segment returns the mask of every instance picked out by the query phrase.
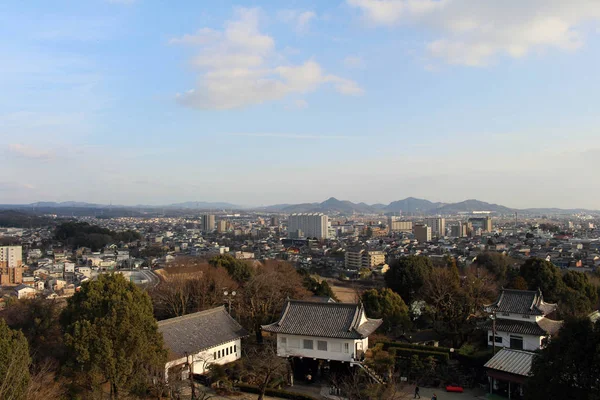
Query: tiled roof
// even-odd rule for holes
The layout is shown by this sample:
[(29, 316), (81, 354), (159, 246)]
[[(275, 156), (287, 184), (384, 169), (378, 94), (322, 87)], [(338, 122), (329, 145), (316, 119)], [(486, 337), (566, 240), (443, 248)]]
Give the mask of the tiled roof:
[(531, 369), (532, 361), (535, 354), (527, 351), (509, 349), (503, 348), (489, 360), (483, 367), (512, 374), (523, 376), (529, 376)]
[(541, 291), (512, 290), (513, 289), (502, 289), (498, 300), (494, 303), (486, 307), (490, 311), (502, 312), (532, 315), (547, 315), (556, 310), (557, 306), (556, 304), (546, 303), (543, 301), (543, 297)]
[(382, 319), (367, 319), (361, 325), (361, 320), (364, 314), (364, 307), (360, 304), (338, 303), (318, 303), (303, 301), (289, 300), (285, 306), (282, 314), (278, 322), (268, 325), (262, 326), (263, 331), (308, 336), (351, 339), (359, 339), (367, 337), (377, 329), (382, 323)]
[(228, 314), (223, 306), (216, 308), (165, 320), (158, 322), (158, 329), (163, 335), (166, 348), (169, 350), (169, 358), (172, 359), (182, 357), (187, 353), (195, 353), (248, 335), (248, 332), (243, 328)]
[[(553, 335), (559, 330), (563, 323), (562, 321), (556, 321), (545, 318), (543, 318), (536, 322), (534, 321), (519, 321), (515, 320), (498, 318), (496, 321), (496, 332), (505, 332), (528, 335), (540, 336)], [(482, 324), (482, 328), (490, 330), (492, 329), (492, 320), (487, 320)]]

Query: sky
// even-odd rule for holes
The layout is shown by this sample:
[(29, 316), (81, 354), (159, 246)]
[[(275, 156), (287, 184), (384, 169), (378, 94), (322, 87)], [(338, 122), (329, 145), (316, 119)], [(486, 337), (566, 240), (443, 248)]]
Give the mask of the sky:
[(410, 196), (451, 203), (473, 198), (512, 207), (600, 208), (600, 0), (323, 0), (203, 1), (111, 0), (61, 1), (0, 2), (0, 203), (27, 203), (41, 201), (78, 201), (119, 204), (167, 204), (186, 201), (224, 201), (245, 206), (322, 201), (331, 196), (357, 202), (386, 203)]

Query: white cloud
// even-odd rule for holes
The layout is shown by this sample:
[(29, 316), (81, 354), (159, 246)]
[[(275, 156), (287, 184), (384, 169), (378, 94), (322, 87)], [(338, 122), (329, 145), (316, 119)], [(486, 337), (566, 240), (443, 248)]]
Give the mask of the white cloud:
[(297, 134), (275, 133), (233, 133), (229, 136), (239, 136), (252, 137), (271, 138), (294, 139), (348, 139), (359, 138), (355, 136), (335, 135), (328, 135), (306, 134)]
[(512, 0), (492, 1), (470, 0), (346, 0), (350, 6), (360, 9), (367, 20), (372, 24), (381, 25), (412, 24), (433, 34), (436, 38), (427, 44), (426, 50), (431, 57), (442, 59), (447, 63), (474, 66), (483, 66), (489, 64), (496, 55), (507, 55), (514, 58), (522, 57), (535, 50), (542, 50), (548, 48), (570, 51), (580, 48), (584, 41), (584, 23), (591, 21), (598, 23), (600, 19), (600, 0)]
[(31, 159), (42, 160), (52, 159), (54, 157), (54, 153), (50, 150), (40, 149), (30, 146), (22, 144), (14, 143), (16, 144), (8, 144), (8, 151), (13, 154), (22, 157)]
[(304, 33), (309, 30), (311, 21), (315, 19), (318, 16), (312, 11), (304, 11), (289, 9), (285, 10), (282, 10), (277, 13), (277, 18), (281, 21), (285, 23), (291, 23), (295, 24), (295, 30), (300, 33)]
[(314, 91), (324, 85), (329, 84), (338, 92), (345, 95), (357, 95), (362, 93), (362, 89), (353, 81), (328, 73), (314, 60), (310, 59), (298, 65), (289, 64), (281, 61), (285, 58), (276, 51), (274, 38), (259, 32), (259, 13), (257, 9), (236, 9), (236, 19), (226, 22), (223, 32), (202, 29), (194, 35), (185, 35), (179, 38), (172, 39), (171, 43), (182, 43), (200, 46), (200, 53), (192, 59), (192, 65), (200, 71), (198, 87), (177, 95), (178, 102), (187, 106), (203, 109), (231, 109), (280, 99), (291, 94), (301, 94)]
[(365, 62), (363, 58), (359, 56), (349, 56), (345, 58), (344, 58), (343, 62), (345, 67), (349, 68), (356, 69), (361, 69), (365, 67)]

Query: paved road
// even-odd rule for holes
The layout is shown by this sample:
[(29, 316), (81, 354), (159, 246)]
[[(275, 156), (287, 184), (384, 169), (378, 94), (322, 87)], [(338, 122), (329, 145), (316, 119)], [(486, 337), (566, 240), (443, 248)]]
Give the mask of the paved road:
[(153, 288), (157, 286), (160, 282), (160, 278), (153, 271), (149, 270), (139, 270), (139, 272), (148, 282), (146, 285), (147, 288)]

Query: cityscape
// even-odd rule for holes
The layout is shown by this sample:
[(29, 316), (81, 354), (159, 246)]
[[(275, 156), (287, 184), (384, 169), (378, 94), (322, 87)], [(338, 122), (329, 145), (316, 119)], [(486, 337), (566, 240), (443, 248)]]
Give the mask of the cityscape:
[(0, 276), (0, 400), (503, 400), (600, 400), (600, 182), (596, 177), (600, 155), (600, 78), (600, 0), (282, 0), (242, 0), (157, 2), (149, 0), (28, 1), (0, 4)]

